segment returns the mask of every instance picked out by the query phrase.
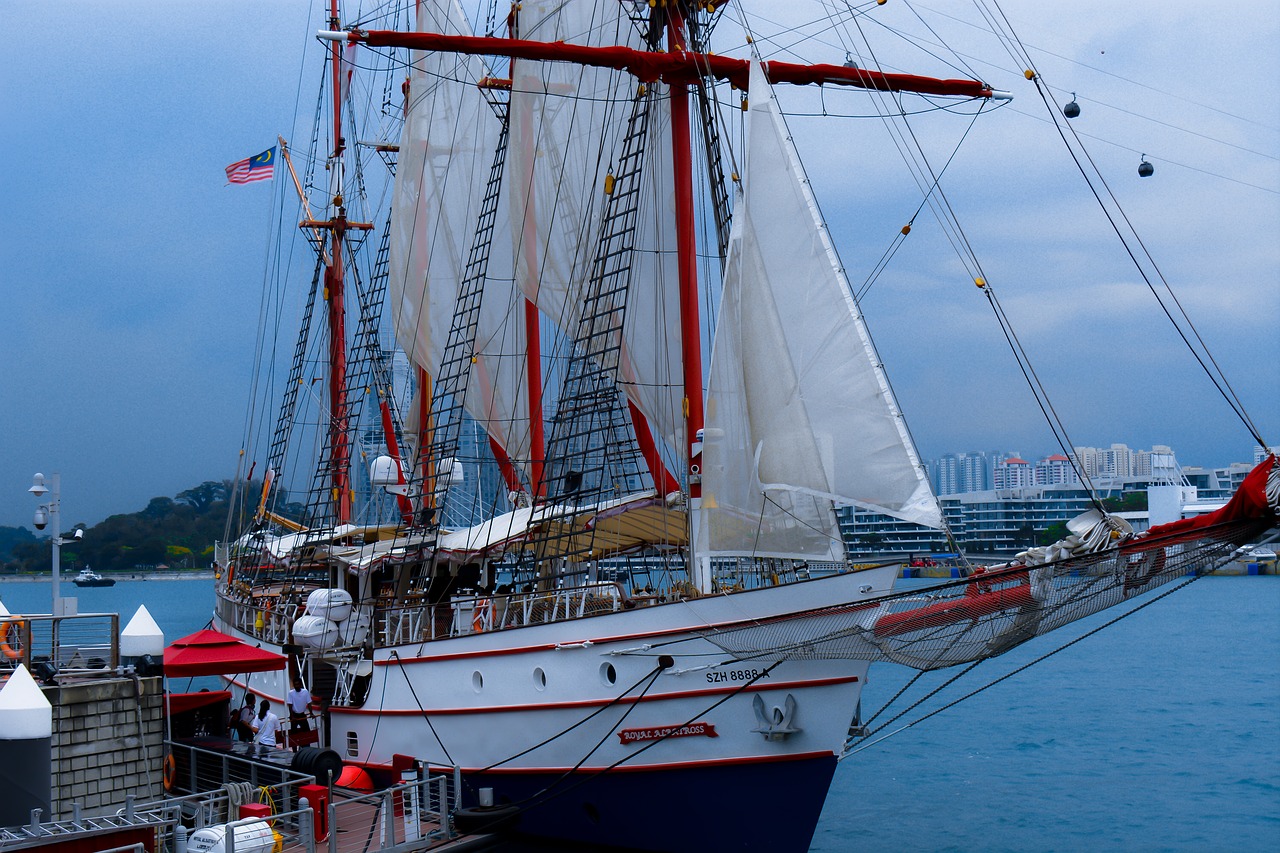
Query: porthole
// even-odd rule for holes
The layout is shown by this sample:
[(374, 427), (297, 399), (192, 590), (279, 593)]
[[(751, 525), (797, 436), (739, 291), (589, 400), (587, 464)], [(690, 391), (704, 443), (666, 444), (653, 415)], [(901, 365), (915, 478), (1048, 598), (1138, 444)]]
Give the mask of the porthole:
[(546, 673), (541, 667), (538, 667), (533, 670), (533, 683), (536, 689), (540, 691), (545, 690), (547, 682)]
[(474, 671), (472, 677), (472, 685), (473, 689), (476, 693), (480, 693), (483, 688), (483, 677), (480, 671)]
[(600, 669), (600, 674), (602, 682), (606, 685), (615, 685), (617, 678), (617, 674), (613, 664), (605, 662)]

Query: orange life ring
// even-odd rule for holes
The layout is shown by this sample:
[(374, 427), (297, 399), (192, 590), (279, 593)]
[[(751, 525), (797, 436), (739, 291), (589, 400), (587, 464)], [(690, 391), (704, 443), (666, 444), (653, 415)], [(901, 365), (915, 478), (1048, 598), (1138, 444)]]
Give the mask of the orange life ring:
[(22, 634), (26, 624), (25, 620), (17, 619), (11, 619), (5, 621), (5, 628), (0, 638), (0, 653), (10, 660), (18, 660), (23, 658), (22, 643)]
[(477, 600), (473, 616), (472, 628), (474, 632), (479, 633), (485, 631), (485, 617), (491, 606), (489, 599), (482, 598)]
[(164, 757), (163, 766), (162, 779), (164, 788), (166, 792), (171, 792), (174, 787), (176, 779), (176, 760), (171, 752)]

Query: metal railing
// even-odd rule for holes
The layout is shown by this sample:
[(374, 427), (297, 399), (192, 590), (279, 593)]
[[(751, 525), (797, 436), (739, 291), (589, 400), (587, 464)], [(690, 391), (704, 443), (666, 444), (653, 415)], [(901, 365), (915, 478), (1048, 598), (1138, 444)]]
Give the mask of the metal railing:
[[(177, 741), (167, 744), (173, 761), (172, 783), (169, 789), (173, 800), (182, 801), (199, 798), (206, 804), (216, 805), (227, 802), (228, 793), (223, 786), (229, 783), (246, 783), (255, 790), (270, 789), (281, 807), (290, 808), (297, 800), (296, 788), (314, 782), (314, 776), (294, 770), (289, 766), (264, 760), (256, 760), (254, 756), (208, 749)], [(292, 757), (293, 753), (273, 753)]]
[[(370, 850), (391, 851), (417, 850), (450, 840), (454, 835), (450, 817), (450, 778), (444, 775), (433, 775), (377, 792), (356, 796), (344, 795), (329, 804), (329, 820), (328, 853), (363, 853)], [(365, 827), (365, 833), (354, 831), (358, 827)]]
[[(162, 828), (167, 832), (179, 824), (180, 812), (177, 806), (165, 803), (137, 806), (130, 795), (126, 800), (126, 806), (113, 814), (88, 817), (81, 816), (78, 802), (73, 805), (72, 819), (41, 822), (41, 809), (32, 809), (30, 823), (21, 826), (5, 828), (0, 827), (0, 850), (19, 850), (41, 847), (77, 836), (85, 837), (117, 830), (144, 827)], [(119, 849), (133, 849), (128, 846)]]
[[(584, 617), (650, 603), (653, 596), (628, 597), (620, 584), (612, 581), (545, 591), (455, 596), (448, 602), (431, 604), (421, 601), (393, 607), (380, 600), (375, 606), (373, 630), (380, 646), (391, 646)], [(245, 598), (241, 595), (230, 596), (220, 589), (217, 604), (219, 617), (249, 635), (280, 645), (289, 642), (292, 623), (301, 614), (304, 597), (301, 593), (281, 595), (269, 606), (265, 596)], [(364, 637), (363, 627), (354, 641), (359, 644)]]
[[(165, 853), (186, 851), (188, 837), (204, 829), (220, 830), (224, 848), (229, 853), (254, 841), (254, 849), (261, 849), (264, 822), (271, 833), (274, 848), (313, 853), (367, 853), (374, 850), (398, 853), (426, 850), (455, 838), (451, 814), (459, 805), (460, 779), (456, 767), (452, 776), (439, 774), (413, 780), (373, 793), (361, 794), (341, 788), (325, 787), (328, 805), (318, 816), (304, 794), (317, 780), (280, 762), (293, 760), (293, 753), (275, 751), (264, 756), (211, 749), (174, 741), (166, 743), (173, 764), (165, 769), (169, 798), (137, 805), (132, 795), (127, 796), (125, 806), (112, 814), (82, 816), (79, 804), (73, 802), (71, 819), (41, 822), (40, 809), (33, 809), (29, 824), (0, 829), (0, 851), (32, 849), (62, 842), (92, 844), (94, 839), (104, 840), (114, 831), (141, 828), (154, 829)], [(254, 803), (269, 806), (269, 814), (240, 818), (241, 806)], [(130, 850), (135, 847), (127, 845), (113, 849)]]
[(448, 603), (379, 607), (376, 627), (381, 645), (391, 646), (572, 619), (624, 609), (628, 599), (619, 584), (610, 582), (540, 592), (455, 596)]
[(0, 618), (0, 671), (15, 669), (20, 663), (30, 670), (45, 662), (63, 674), (98, 674), (119, 667), (119, 615), (112, 613), (88, 613), (66, 616), (36, 615), (13, 615)]

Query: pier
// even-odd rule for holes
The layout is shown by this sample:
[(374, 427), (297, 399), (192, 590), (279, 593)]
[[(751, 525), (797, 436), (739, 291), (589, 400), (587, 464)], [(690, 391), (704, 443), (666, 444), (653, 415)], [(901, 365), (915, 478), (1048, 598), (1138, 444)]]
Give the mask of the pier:
[[(495, 843), (490, 834), (460, 832), (452, 820), (461, 805), (457, 773), (431, 773), (410, 758), (399, 783), (378, 791), (351, 790), (335, 785), (343, 765), (335, 751), (319, 747), (269, 749), (225, 737), (230, 695), (222, 690), (169, 695), (155, 657), (122, 658), (117, 614), (15, 615), (0, 611), (4, 652), (0, 659), (0, 714), (45, 715), (44, 755), (48, 756), (47, 797), (41, 790), (41, 767), (28, 767), (8, 752), (0, 755), (11, 771), (36, 780), (29, 787), (46, 804), (0, 820), (0, 850), (184, 852), (190, 850), (292, 851), (337, 853), (379, 851), (477, 850)], [(31, 694), (13, 702), (13, 695), (24, 688)], [(0, 751), (16, 749), (0, 739)]]

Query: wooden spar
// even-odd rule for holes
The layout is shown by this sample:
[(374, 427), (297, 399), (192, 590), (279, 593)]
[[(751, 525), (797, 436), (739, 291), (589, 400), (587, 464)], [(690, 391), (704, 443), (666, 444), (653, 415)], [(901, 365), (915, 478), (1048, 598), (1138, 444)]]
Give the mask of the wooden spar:
[[(346, 32), (320, 33), (322, 38), (362, 43), (375, 47), (393, 47), (549, 61), (561, 61), (626, 71), (644, 83), (659, 81), (674, 85), (691, 83), (698, 79), (709, 77), (727, 81), (743, 90), (747, 89), (751, 61), (678, 49), (665, 53), (642, 51), (624, 47), (592, 47), (561, 42), (549, 43), (518, 39), (359, 29)], [(801, 85), (834, 84), (874, 90), (982, 98), (1008, 97), (979, 81), (959, 79), (943, 79), (826, 64), (799, 64), (772, 61), (763, 63), (770, 82)]]
[(304, 192), (291, 159), (288, 144), (283, 137), (278, 135), (278, 140), (282, 156), (286, 163), (300, 201), (307, 217), (299, 227), (309, 228), (318, 247), (322, 261), (327, 266), (331, 264), (323, 236), (316, 224), (307, 198)]

